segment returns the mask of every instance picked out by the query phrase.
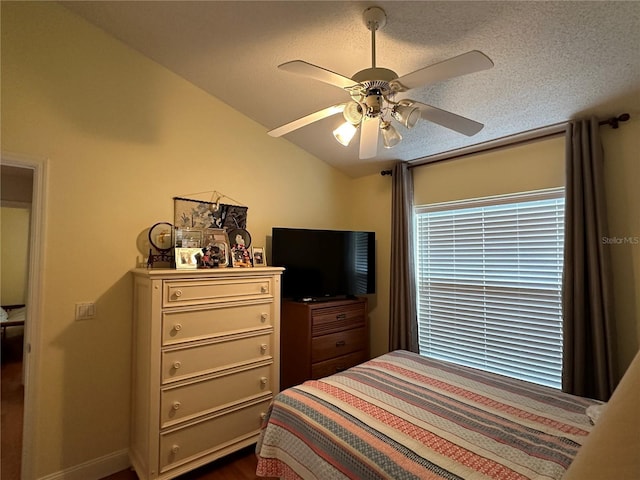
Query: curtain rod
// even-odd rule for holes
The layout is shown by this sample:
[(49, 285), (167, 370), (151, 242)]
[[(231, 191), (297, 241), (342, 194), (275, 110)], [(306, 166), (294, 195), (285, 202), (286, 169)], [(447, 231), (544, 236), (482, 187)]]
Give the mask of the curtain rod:
[[(474, 145), (436, 154), (415, 160), (409, 162), (408, 168), (413, 168), (419, 166), (474, 154), (482, 153), (510, 146), (518, 145), (545, 138), (549, 138), (563, 133), (570, 122), (562, 122), (555, 124), (527, 131)], [(630, 118), (630, 114), (624, 112), (623, 114), (600, 121), (599, 126), (608, 125), (614, 129), (619, 128), (619, 123), (628, 121)], [(380, 172), (382, 176), (392, 175), (392, 170), (388, 169)]]

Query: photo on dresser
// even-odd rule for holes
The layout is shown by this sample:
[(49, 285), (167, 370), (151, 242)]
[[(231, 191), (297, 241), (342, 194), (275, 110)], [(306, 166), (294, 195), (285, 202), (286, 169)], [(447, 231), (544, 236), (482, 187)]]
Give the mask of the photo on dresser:
[(231, 249), (232, 263), (233, 267), (252, 267), (251, 260), (248, 249), (244, 245), (240, 244), (234, 244)]
[(230, 263), (230, 252), (229, 239), (227, 233), (224, 229), (205, 229), (203, 232), (203, 239), (202, 258), (200, 267), (205, 268), (227, 267)]
[(202, 256), (202, 248), (175, 248), (175, 257), (176, 269), (197, 269), (200, 263)]
[(252, 252), (253, 264), (254, 267), (262, 267), (267, 266), (266, 256), (264, 251), (264, 247), (258, 247), (256, 246), (251, 248)]
[(177, 228), (175, 231), (175, 247), (190, 248), (197, 248), (202, 246), (203, 242), (203, 231), (199, 229), (183, 228)]

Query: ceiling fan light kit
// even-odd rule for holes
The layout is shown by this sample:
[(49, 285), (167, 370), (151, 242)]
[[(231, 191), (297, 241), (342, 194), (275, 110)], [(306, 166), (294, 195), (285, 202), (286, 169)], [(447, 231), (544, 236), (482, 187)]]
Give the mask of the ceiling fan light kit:
[(355, 135), (358, 126), (346, 121), (333, 131), (333, 134), (337, 141), (344, 146), (348, 146)]
[(391, 148), (398, 144), (402, 139), (401, 135), (390, 123), (386, 122), (381, 122), (380, 127), (383, 139), (383, 144), (385, 148)]
[(300, 60), (285, 63), (277, 67), (283, 70), (317, 80), (344, 89), (351, 97), (351, 101), (329, 107), (296, 120), (268, 132), (272, 136), (277, 137), (338, 113), (343, 113), (346, 122), (332, 132), (336, 140), (345, 146), (349, 145), (356, 132), (360, 130), (359, 158), (363, 159), (372, 158), (377, 155), (379, 135), (385, 148), (392, 148), (402, 140), (402, 136), (391, 123), (392, 119), (408, 129), (414, 128), (420, 118), (469, 136), (476, 134), (483, 128), (483, 124), (455, 114), (409, 99), (394, 100), (396, 95), (416, 87), (432, 84), (454, 77), (491, 68), (494, 64), (485, 54), (475, 50), (423, 68), (400, 77), (392, 70), (376, 66), (375, 33), (386, 24), (386, 13), (380, 7), (368, 7), (363, 14), (364, 23), (371, 32), (372, 67), (359, 71), (350, 78)]

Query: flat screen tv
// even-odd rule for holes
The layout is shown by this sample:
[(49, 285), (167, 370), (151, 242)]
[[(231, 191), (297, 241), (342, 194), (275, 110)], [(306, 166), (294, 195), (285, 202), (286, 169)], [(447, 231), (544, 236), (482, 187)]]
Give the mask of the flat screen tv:
[(272, 227), (272, 256), (271, 263), (275, 266), (281, 266), (285, 268), (282, 279), (282, 297), (302, 301), (319, 301), (337, 298), (349, 298), (358, 295), (375, 293), (375, 232), (304, 229)]

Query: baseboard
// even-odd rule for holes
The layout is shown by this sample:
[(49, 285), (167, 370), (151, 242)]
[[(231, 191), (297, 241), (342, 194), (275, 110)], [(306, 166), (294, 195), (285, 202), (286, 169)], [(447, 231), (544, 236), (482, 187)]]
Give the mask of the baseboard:
[(130, 463), (127, 448), (83, 463), (49, 475), (40, 478), (37, 480), (98, 480), (130, 467)]

